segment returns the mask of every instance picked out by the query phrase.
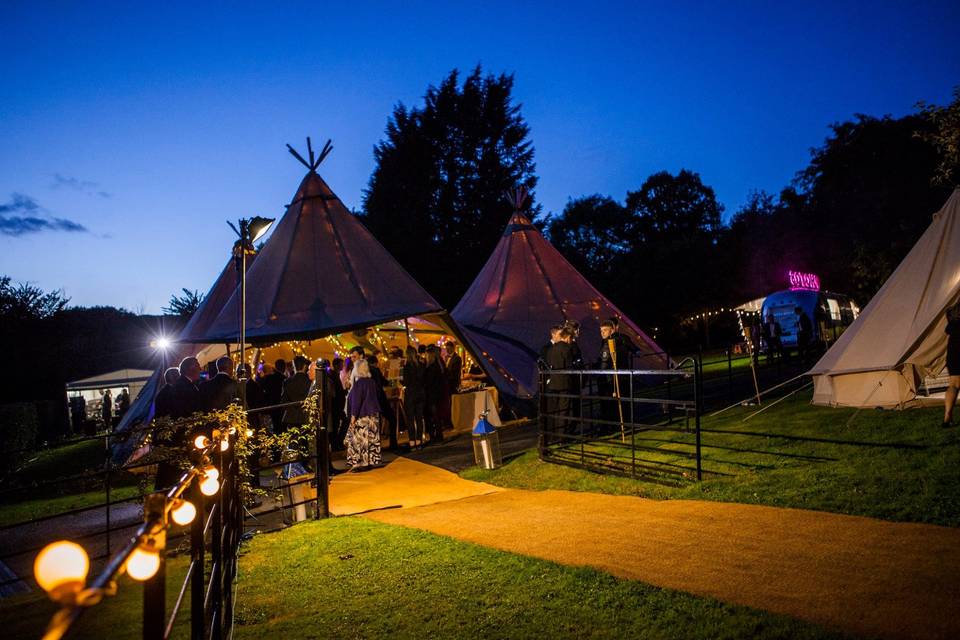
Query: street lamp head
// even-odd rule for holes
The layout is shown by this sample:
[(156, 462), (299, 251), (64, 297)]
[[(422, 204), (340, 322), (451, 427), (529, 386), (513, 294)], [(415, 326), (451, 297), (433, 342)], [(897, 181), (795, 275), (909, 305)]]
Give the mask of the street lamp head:
[(257, 216), (255, 216), (248, 221), (248, 230), (250, 243), (254, 243), (262, 237), (267, 232), (274, 222), (274, 219)]

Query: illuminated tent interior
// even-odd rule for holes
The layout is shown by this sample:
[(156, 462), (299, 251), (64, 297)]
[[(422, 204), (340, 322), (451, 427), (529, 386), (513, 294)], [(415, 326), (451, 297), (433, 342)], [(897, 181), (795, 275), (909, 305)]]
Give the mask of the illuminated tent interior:
[(813, 404), (860, 407), (904, 407), (922, 403), (921, 390), (925, 378), (939, 377), (944, 370), (946, 353), (946, 310), (960, 300), (960, 189), (956, 189), (941, 210), (934, 215), (931, 224), (904, 259), (855, 320), (810, 371), (814, 382)]
[(480, 354), (484, 368), (501, 390), (517, 399), (533, 399), (537, 389), (537, 360), (540, 347), (549, 342), (549, 328), (566, 320), (573, 320), (581, 324), (580, 345), (586, 363), (591, 364), (598, 359), (600, 347), (599, 323), (613, 316), (619, 318), (620, 331), (631, 338), (641, 351), (633, 366), (654, 369), (665, 368), (669, 362), (661, 349), (644, 332), (592, 286), (549, 242), (521, 211), (526, 193), (519, 191), (511, 197), (515, 211), (488, 261), (452, 313), (453, 318), (474, 350)]

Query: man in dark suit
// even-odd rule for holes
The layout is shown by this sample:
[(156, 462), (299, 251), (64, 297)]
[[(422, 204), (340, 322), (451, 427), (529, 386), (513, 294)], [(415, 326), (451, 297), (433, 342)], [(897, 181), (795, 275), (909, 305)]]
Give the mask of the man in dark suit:
[(447, 385), (450, 393), (454, 393), (459, 389), (461, 381), (462, 365), (462, 360), (456, 351), (456, 343), (449, 341), (444, 344), (444, 350), (447, 356), (445, 364), (445, 372), (447, 379)]
[(174, 385), (180, 377), (179, 370), (175, 367), (170, 367), (164, 373), (164, 379), (165, 383), (157, 394), (154, 401), (154, 417), (168, 417), (172, 415), (174, 398)]
[[(263, 392), (263, 396), (264, 406), (272, 406), (280, 403), (283, 391), (283, 385), (286, 379), (285, 372), (286, 374), (287, 363), (282, 359), (278, 359), (274, 364), (274, 371), (264, 376), (261, 382), (261, 388)], [(282, 429), (282, 423), (283, 409), (270, 411), (269, 413), (274, 433), (280, 433)]]
[(349, 423), (344, 413), (346, 398), (346, 391), (340, 378), (340, 373), (343, 366), (343, 359), (338, 357), (332, 360), (328, 376), (333, 389), (333, 396), (331, 408), (331, 445), (334, 450), (340, 450), (344, 448), (343, 441)]
[(560, 331), (563, 329), (562, 325), (553, 325), (550, 329), (550, 341), (540, 349), (538, 362), (542, 367), (546, 367), (546, 361), (547, 353), (551, 346), (557, 343), (559, 340)]
[[(638, 350), (630, 338), (620, 333), (618, 320), (614, 318), (600, 322), (601, 345), (598, 368), (602, 370), (631, 370), (633, 366), (633, 357)], [(623, 398), (630, 398), (630, 375), (601, 376), (597, 386), (600, 396)], [(607, 402), (601, 404), (601, 416), (609, 422), (622, 422), (624, 416), (628, 415), (629, 406), (621, 400)], [(611, 425), (606, 425), (599, 428), (604, 429)]]
[(200, 386), (201, 404), (204, 411), (214, 411), (226, 409), (229, 405), (237, 402), (239, 394), (237, 383), (232, 376), (234, 365), (232, 359), (228, 356), (223, 356), (216, 361), (217, 373), (214, 377)]
[[(169, 417), (173, 419), (185, 418), (201, 410), (200, 394), (196, 384), (200, 380), (201, 367), (196, 357), (186, 357), (180, 364), (178, 369), (168, 369), (164, 376), (168, 383), (164, 388), (168, 393), (162, 399), (159, 394), (155, 402), (156, 417)], [(159, 490), (168, 488), (177, 482), (182, 472), (175, 460), (163, 460), (159, 462), (154, 487)], [(168, 438), (156, 439), (155, 444), (177, 448), (185, 446), (191, 434), (183, 430), (177, 430)], [(177, 372), (177, 377), (172, 373)]]
[(183, 418), (201, 410), (200, 394), (197, 384), (200, 379), (201, 367), (196, 357), (187, 357), (180, 363), (179, 368), (180, 378), (173, 384), (173, 400), (170, 414), (171, 418)]
[[(294, 363), (295, 374), (284, 382), (280, 403), (301, 402), (306, 399), (312, 384), (307, 372), (310, 362), (307, 358), (300, 356), (295, 356)], [(308, 417), (301, 404), (285, 407), (281, 422), (281, 432), (292, 426), (302, 425), (308, 423)]]
[[(546, 432), (561, 436), (560, 442), (563, 434), (571, 434), (576, 431), (575, 426), (569, 418), (573, 415), (573, 399), (569, 397), (555, 397), (549, 395), (545, 396), (545, 410), (547, 418)], [(558, 335), (558, 340), (547, 348), (544, 355), (545, 364), (550, 371), (569, 370), (575, 368), (575, 359), (574, 350), (571, 344), (572, 335), (568, 329), (561, 329)], [(545, 390), (547, 394), (556, 394), (573, 395), (578, 393), (578, 386), (576, 376), (569, 374), (550, 373), (545, 384)]]

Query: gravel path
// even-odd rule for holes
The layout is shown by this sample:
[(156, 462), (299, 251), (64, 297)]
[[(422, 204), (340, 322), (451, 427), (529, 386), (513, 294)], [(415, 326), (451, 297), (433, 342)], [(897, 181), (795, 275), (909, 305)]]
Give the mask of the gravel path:
[[(576, 566), (590, 566), (624, 578), (793, 616), (844, 632), (888, 638), (960, 638), (960, 616), (955, 615), (960, 595), (960, 529), (894, 522), (819, 512), (727, 503), (679, 500), (665, 501), (577, 492), (512, 490), (466, 481), (449, 472), (401, 458), (382, 469), (364, 474), (366, 491), (335, 479), (331, 502), (335, 512), (348, 513), (374, 508), (365, 517), (387, 523), (416, 528), (507, 551)], [(400, 494), (396, 486), (416, 486)]]

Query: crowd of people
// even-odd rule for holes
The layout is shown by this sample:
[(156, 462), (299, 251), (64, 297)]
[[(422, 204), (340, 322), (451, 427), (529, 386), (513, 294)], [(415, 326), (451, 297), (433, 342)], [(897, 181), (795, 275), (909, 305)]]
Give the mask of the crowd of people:
[[(586, 363), (579, 345), (580, 325), (571, 319), (550, 328), (550, 342), (541, 349), (539, 362), (541, 370), (547, 373), (545, 382), (544, 411), (548, 421), (547, 431), (560, 434), (572, 433), (574, 424), (574, 398), (580, 395), (582, 381), (579, 375), (567, 373), (549, 373), (590, 368), (598, 370), (628, 370), (633, 368), (633, 360), (639, 349), (630, 338), (619, 331), (619, 319), (615, 317), (600, 322), (600, 345), (599, 354), (595, 362)], [(615, 398), (625, 397), (628, 390), (620, 388), (623, 383), (618, 375), (596, 376), (597, 393), (600, 397)], [(615, 402), (605, 402), (600, 405), (601, 418), (610, 421), (616, 419), (617, 407)]]
[[(408, 432), (410, 449), (420, 449), (427, 443), (442, 442), (444, 430), (451, 428), (450, 397), (460, 388), (463, 363), (454, 342), (446, 342), (442, 349), (434, 345), (392, 349), (387, 355), (386, 363), (390, 378), (382, 372), (379, 353), (367, 354), (362, 346), (353, 347), (345, 358), (311, 360), (299, 354), (290, 362), (280, 358), (271, 364), (263, 362), (254, 373), (244, 364), (235, 367), (232, 358), (224, 356), (209, 365), (206, 373), (196, 357), (187, 357), (179, 365), (164, 371), (164, 383), (154, 400), (154, 417), (184, 418), (193, 414), (220, 410), (240, 401), (242, 391), (247, 409), (265, 409), (262, 413), (251, 414), (251, 427), (277, 434), (308, 423), (308, 416), (302, 404), (322, 378), (326, 380), (332, 408), (328, 426), (332, 448), (345, 451), (349, 471), (362, 471), (382, 464), (381, 440), (387, 436), (391, 448), (398, 448), (398, 433), (404, 429)], [(166, 486), (176, 480), (177, 469), (161, 466), (157, 480), (157, 486)], [(401, 384), (404, 391), (401, 406), (399, 390)], [(331, 465), (330, 473), (338, 473)]]

